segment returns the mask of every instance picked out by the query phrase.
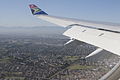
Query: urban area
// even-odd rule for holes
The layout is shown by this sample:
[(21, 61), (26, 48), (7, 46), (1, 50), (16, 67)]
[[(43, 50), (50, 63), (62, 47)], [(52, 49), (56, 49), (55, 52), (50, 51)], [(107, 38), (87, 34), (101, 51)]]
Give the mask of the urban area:
[(85, 56), (89, 55), (90, 53), (94, 51), (97, 47), (87, 44), (83, 42), (76, 41), (75, 43), (71, 43), (67, 45), (63, 45), (70, 39), (68, 38), (59, 36), (59, 35), (51, 37), (47, 37), (25, 36), (20, 36), (2, 35), (1, 33), (0, 38), (0, 80), (97, 80), (103, 76), (105, 74), (112, 68), (113, 68), (116, 63), (118, 62), (119, 58), (119, 57), (110, 53), (106, 51), (102, 51), (100, 54), (90, 58), (86, 59), (85, 60)]

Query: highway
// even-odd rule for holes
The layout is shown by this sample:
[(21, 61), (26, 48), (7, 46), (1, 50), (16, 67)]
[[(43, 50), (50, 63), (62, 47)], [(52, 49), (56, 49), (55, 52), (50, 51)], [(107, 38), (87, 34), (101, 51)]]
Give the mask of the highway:
[(120, 77), (120, 60), (111, 70), (100, 79), (98, 80), (118, 80)]

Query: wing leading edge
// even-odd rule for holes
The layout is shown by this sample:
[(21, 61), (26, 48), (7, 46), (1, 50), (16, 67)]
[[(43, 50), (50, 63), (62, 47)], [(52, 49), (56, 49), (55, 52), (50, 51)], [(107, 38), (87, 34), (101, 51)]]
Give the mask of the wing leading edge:
[[(33, 14), (35, 16), (39, 18), (47, 21), (58, 25), (61, 26), (65, 27), (70, 26), (72, 26), (72, 28), (68, 29), (63, 35), (67, 36), (74, 39), (85, 42), (86, 43), (91, 44), (95, 46), (99, 47), (106, 50), (118, 55), (120, 55), (120, 26), (118, 25), (110, 25), (95, 23), (87, 21), (76, 20), (67, 18), (63, 18), (52, 16), (49, 15), (40, 9), (36, 6), (35, 6), (37, 10), (34, 9), (33, 11), (31, 7), (30, 7)], [(35, 11), (37, 11), (38, 10), (37, 14)]]

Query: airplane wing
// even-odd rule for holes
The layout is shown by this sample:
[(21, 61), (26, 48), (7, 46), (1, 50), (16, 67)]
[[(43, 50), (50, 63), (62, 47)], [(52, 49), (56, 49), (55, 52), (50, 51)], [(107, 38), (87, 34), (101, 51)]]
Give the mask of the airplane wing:
[[(118, 55), (120, 55), (120, 25), (116, 24), (111, 24), (111, 25), (104, 23), (90, 22), (92, 21), (79, 20), (68, 18), (57, 17), (48, 15), (48, 14), (37, 7), (36, 5), (32, 4), (30, 5), (29, 5), (31, 9), (33, 15), (39, 18), (52, 23), (56, 24), (60, 26), (66, 27), (70, 26), (72, 28), (69, 28), (66, 32), (65, 31), (63, 35), (67, 36), (74, 40), (78, 40), (84, 42), (98, 47), (98, 48), (95, 52), (94, 51), (92, 55), (96, 53), (97, 52), (102, 51), (103, 49)], [(70, 42), (69, 40), (68, 44)]]

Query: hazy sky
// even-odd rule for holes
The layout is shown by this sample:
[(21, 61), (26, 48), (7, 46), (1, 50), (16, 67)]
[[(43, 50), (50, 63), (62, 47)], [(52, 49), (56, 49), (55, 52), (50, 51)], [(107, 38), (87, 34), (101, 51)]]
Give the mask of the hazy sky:
[(49, 23), (36, 18), (37, 17), (32, 16), (32, 15), (28, 6), (30, 3), (35, 4), (41, 8), (49, 14), (51, 15), (67, 17), (81, 19), (97, 21), (102, 21), (109, 22), (120, 23), (120, 0), (0, 0), (0, 26), (43, 26), (54, 25)]

